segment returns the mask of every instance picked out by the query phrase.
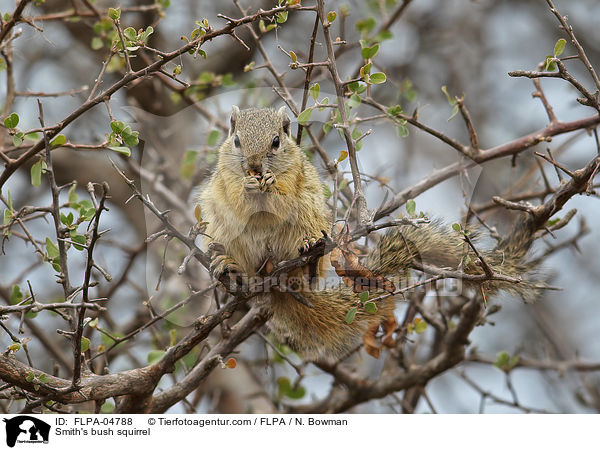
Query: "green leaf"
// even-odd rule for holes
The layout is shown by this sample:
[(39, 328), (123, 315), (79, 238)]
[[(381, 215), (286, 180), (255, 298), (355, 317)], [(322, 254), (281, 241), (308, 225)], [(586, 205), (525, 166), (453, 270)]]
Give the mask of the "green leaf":
[(218, 140), (220, 137), (220, 131), (218, 130), (212, 130), (209, 134), (208, 136), (207, 143), (208, 146), (213, 147), (217, 144)]
[(103, 48), (104, 45), (102, 39), (98, 37), (94, 37), (91, 41), (91, 48), (94, 50), (98, 50), (102, 48)]
[(361, 51), (361, 53), (362, 57), (366, 60), (371, 59), (378, 53), (379, 48), (379, 44), (376, 44), (370, 47), (363, 47)]
[(39, 139), (39, 134), (36, 132), (31, 132), (33, 133), (28, 133), (24, 135), (24, 138), (29, 140), (36, 141)]
[(137, 131), (126, 132), (129, 127), (126, 127), (123, 131), (121, 135), (124, 143), (128, 146), (130, 147), (137, 146), (139, 142), (139, 137), (138, 139), (139, 132)]
[(38, 378), (39, 381), (43, 383), (48, 383), (49, 381), (49, 379), (47, 375), (48, 374), (42, 373)]
[(357, 310), (357, 308), (356, 307), (352, 307), (347, 313), (345, 317), (345, 320), (347, 324), (352, 324), (354, 321), (356, 316)]
[(461, 230), (461, 225), (458, 223), (453, 223), (452, 225), (452, 229), (457, 232), (460, 232)]
[(137, 39), (137, 33), (135, 29), (131, 27), (127, 27), (123, 32), (124, 37), (130, 40), (135, 42)]
[(19, 147), (23, 141), (24, 135), (24, 133), (22, 132), (18, 132), (13, 135), (13, 143), (15, 147)]
[(399, 137), (405, 137), (409, 135), (409, 129), (405, 125), (401, 124), (397, 127), (397, 132)]
[(555, 57), (552, 55), (547, 55), (545, 59), (545, 71), (553, 72), (557, 70), (557, 66), (555, 62), (551, 60)]
[(414, 329), (417, 334), (421, 334), (422, 333), (426, 330), (427, 326), (427, 323), (424, 321), (418, 318), (414, 320)]
[(120, 8), (109, 8), (108, 13), (109, 17), (113, 20), (117, 20), (120, 18), (121, 10)]
[(337, 160), (338, 160), (338, 163), (344, 160), (348, 157), (348, 152), (344, 150), (342, 150)]
[(386, 111), (389, 114), (393, 116), (396, 116), (403, 113), (403, 109), (402, 109), (401, 105), (393, 105), (395, 106), (388, 107)]
[(564, 51), (566, 43), (566, 40), (562, 38), (558, 40), (555, 45), (553, 55), (554, 53), (554, 57), (557, 57), (561, 55)]
[(298, 115), (297, 120), (299, 124), (304, 125), (309, 121), (313, 108), (311, 107), (312, 108), (308, 108), (303, 111)]
[(109, 149), (122, 154), (128, 157), (131, 156), (131, 151), (129, 147), (121, 146), (108, 146)]
[(90, 340), (87, 338), (83, 336), (81, 338), (81, 352), (83, 353), (89, 350), (90, 344)]
[(314, 100), (317, 100), (319, 96), (320, 91), (320, 87), (319, 83), (315, 83), (310, 89), (310, 93)]
[(19, 286), (15, 284), (16, 285), (13, 285), (9, 300), (12, 305), (20, 303), (23, 299), (23, 294), (21, 291)]
[(116, 133), (119, 134), (124, 130), (125, 126), (125, 125), (122, 121), (118, 121), (114, 120), (115, 121), (111, 121), (110, 125), (112, 130)]
[(20, 344), (15, 342), (7, 348), (10, 351), (14, 353), (15, 353), (21, 349), (21, 345)]
[(330, 23), (334, 22), (337, 16), (337, 14), (335, 11), (331, 11), (327, 13), (327, 19), (329, 23)]
[(374, 302), (370, 301), (371, 302), (366, 302), (364, 305), (366, 312), (372, 314), (376, 313), (378, 309), (376, 304)]
[(323, 186), (324, 195), (326, 200), (332, 197), (332, 193), (328, 185), (326, 184), (321, 185)]
[(368, 301), (369, 297), (369, 293), (368, 291), (364, 291), (364, 292), (359, 293), (359, 295), (358, 295), (361, 302), (364, 303)]
[(3, 225), (5, 225), (5, 226), (9, 224), (12, 218), (12, 211), (11, 213), (10, 209), (5, 209), (4, 212)]
[(198, 152), (194, 150), (189, 150), (185, 152), (182, 164), (180, 168), (180, 175), (186, 180), (190, 179), (194, 172), (196, 160), (198, 156)]
[[(71, 234), (70, 236), (70, 240), (74, 242), (73, 247), (74, 245), (74, 248), (80, 251), (83, 250), (86, 243), (86, 237), (82, 235), (75, 234)], [(81, 245), (76, 245), (79, 244)]]
[(290, 50), (290, 52), (289, 52), (291, 60), (295, 63), (297, 62), (297, 56), (295, 52)]
[(72, 207), (76, 204), (78, 200), (78, 196), (75, 192), (76, 186), (77, 188), (77, 184), (75, 181), (69, 189), (68, 194), (68, 198), (69, 206)]
[(66, 143), (66, 137), (63, 135), (61, 134), (57, 136), (50, 142), (50, 147), (53, 149), (61, 146)]
[(455, 117), (459, 110), (459, 108), (458, 104), (454, 106), (450, 116), (448, 119), (448, 121)]
[(48, 255), (50, 259), (53, 259), (59, 257), (59, 249), (57, 245), (47, 237), (46, 240), (46, 250)]
[(386, 80), (386, 76), (384, 73), (380, 72), (377, 72), (370, 75), (370, 79), (371, 83), (376, 84), (381, 84), (385, 82)]
[(413, 216), (415, 215), (416, 207), (416, 203), (413, 199), (409, 199), (406, 203), (406, 209), (407, 213), (411, 216)]
[(165, 352), (166, 351), (160, 350), (153, 350), (148, 353), (148, 357), (147, 358), (148, 364), (153, 364), (159, 361), (164, 356)]
[(18, 125), (19, 121), (19, 117), (16, 113), (12, 113), (7, 117), (5, 118), (4, 123), (5, 126), (10, 129), (14, 128)]
[(276, 18), (277, 23), (284, 23), (287, 21), (288, 15), (288, 11), (283, 11), (285, 12), (282, 12), (277, 15), (277, 20)]
[(63, 224), (68, 226), (72, 225), (74, 217), (72, 212), (69, 212), (68, 216), (63, 213), (60, 213), (60, 220)]
[(493, 365), (498, 368), (503, 370), (508, 363), (510, 358), (508, 353), (506, 351), (502, 351), (497, 354), (497, 358)]
[(454, 105), (456, 103), (456, 99), (452, 98), (449, 94), (447, 90), (447, 88), (445, 85), (441, 87), (442, 92), (444, 93), (450, 105)]
[(42, 165), (43, 162), (41, 159), (31, 166), (30, 174), (31, 178), (31, 183), (34, 187), (38, 187), (41, 185)]
[(360, 96), (355, 93), (351, 95), (347, 103), (350, 108), (355, 108), (360, 105), (361, 101), (361, 100)]
[(34, 380), (35, 376), (33, 372), (34, 371), (29, 371), (27, 374), (26, 378), (25, 378), (27, 382), (32, 382)]

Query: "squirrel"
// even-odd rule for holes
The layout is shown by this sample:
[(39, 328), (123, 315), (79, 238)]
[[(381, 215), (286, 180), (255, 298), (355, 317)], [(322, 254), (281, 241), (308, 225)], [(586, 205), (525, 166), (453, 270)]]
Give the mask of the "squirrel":
[[(241, 110), (233, 105), (229, 134), (220, 147), (215, 171), (200, 189), (198, 199), (206, 226), (205, 236), (214, 255), (211, 261), (211, 271), (215, 279), (227, 272), (256, 276), (267, 260), (275, 263), (295, 258), (309, 249), (322, 237), (322, 231), (331, 229), (331, 217), (326, 204), (323, 187), (315, 167), (291, 137), (290, 120), (283, 107), (278, 110), (267, 108)], [(353, 287), (341, 283), (337, 286), (320, 289), (311, 284), (303, 283), (298, 293), (314, 307), (307, 306), (283, 290), (272, 290), (264, 295), (270, 303), (272, 314), (269, 325), (278, 340), (285, 343), (302, 356), (314, 358), (342, 355), (355, 347), (362, 337), (366, 343), (369, 335), (374, 337), (381, 323), (387, 324), (384, 344), (392, 345), (391, 334), (395, 328), (393, 295), (377, 302), (377, 311), (373, 313), (359, 307), (352, 321), (346, 320), (347, 312), (361, 303)], [(365, 266), (377, 276), (407, 275), (414, 260), (441, 268), (461, 269), (464, 274), (482, 275), (486, 273), (476, 253), (465, 244), (464, 236), (435, 220), (421, 226), (403, 225), (392, 228), (382, 235), (376, 248), (366, 258)], [(480, 253), (494, 273), (517, 278), (532, 270), (524, 258), (533, 239), (532, 233), (526, 230), (513, 233), (494, 249)], [(491, 294), (502, 288), (526, 296), (531, 296), (534, 288), (527, 280), (517, 283), (495, 279), (476, 281), (477, 288)], [(317, 277), (324, 277), (327, 269), (327, 257), (318, 261)], [(469, 235), (475, 242), (477, 233)]]

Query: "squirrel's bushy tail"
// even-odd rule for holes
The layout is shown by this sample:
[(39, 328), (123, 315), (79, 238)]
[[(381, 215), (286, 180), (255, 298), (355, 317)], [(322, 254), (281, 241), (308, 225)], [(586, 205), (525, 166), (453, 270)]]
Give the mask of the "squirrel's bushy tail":
[[(406, 278), (412, 268), (420, 268), (461, 272), (473, 278), (462, 280), (465, 287), (479, 289), (487, 298), (501, 289), (521, 296), (526, 301), (532, 301), (537, 295), (537, 286), (531, 275), (535, 267), (525, 259), (532, 240), (532, 234), (523, 227), (515, 229), (509, 237), (490, 250), (482, 250), (479, 234), (473, 230), (466, 231), (472, 243), (491, 269), (492, 277), (484, 271), (480, 258), (466, 241), (462, 232), (454, 231), (450, 225), (435, 220), (418, 227), (407, 225), (399, 226), (389, 230), (381, 238), (376, 249), (368, 255), (365, 265), (375, 274), (395, 278), (400, 281)], [(374, 332), (379, 324), (391, 318), (395, 307), (393, 296), (377, 301), (377, 311), (373, 313), (366, 312), (357, 293), (340, 282), (339, 286), (320, 289), (303, 288), (301, 295), (312, 304), (313, 308), (304, 306), (287, 294), (273, 292), (273, 315), (271, 328), (280, 341), (288, 343), (294, 350), (311, 357), (341, 356), (354, 348), (368, 331)], [(356, 307), (356, 317), (348, 324), (347, 312)], [(373, 298), (386, 292), (371, 292), (368, 298)]]
[[(396, 227), (387, 231), (382, 237), (376, 250), (368, 256), (366, 266), (378, 274), (383, 276), (404, 275), (412, 267), (423, 265), (454, 271), (460, 271), (467, 275), (462, 281), (465, 286), (481, 286), (486, 295), (502, 290), (519, 295), (527, 302), (533, 301), (538, 294), (538, 284), (535, 280), (535, 264), (527, 260), (526, 256), (533, 241), (533, 236), (524, 223), (514, 229), (509, 236), (490, 249), (482, 248), (479, 230), (470, 229), (455, 231), (450, 225), (438, 220), (416, 227), (407, 225)], [(495, 276), (489, 279), (480, 258), (464, 238), (463, 232), (467, 234), (471, 242)], [(468, 276), (480, 276), (483, 280), (468, 279)]]

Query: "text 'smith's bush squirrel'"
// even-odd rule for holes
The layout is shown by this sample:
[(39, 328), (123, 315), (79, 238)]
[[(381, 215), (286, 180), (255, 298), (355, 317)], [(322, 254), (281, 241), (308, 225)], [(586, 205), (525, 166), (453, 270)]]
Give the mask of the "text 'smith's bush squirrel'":
[[(215, 278), (226, 272), (255, 276), (268, 259), (274, 264), (298, 257), (301, 252), (322, 237), (322, 230), (331, 231), (331, 215), (325, 201), (323, 186), (315, 168), (291, 137), (290, 120), (282, 108), (277, 111), (269, 108), (241, 110), (233, 106), (229, 136), (220, 147), (216, 169), (199, 194), (203, 220), (208, 223), (205, 234), (211, 249), (219, 249), (212, 261), (212, 271)], [(374, 336), (381, 323), (388, 324), (385, 342), (391, 343), (394, 303), (392, 295), (377, 302), (377, 311), (369, 312), (359, 306), (352, 321), (346, 320), (348, 311), (360, 305), (359, 294), (341, 282), (335, 287), (320, 288), (318, 283), (304, 281), (298, 293), (314, 306), (309, 308), (288, 293), (273, 290), (261, 296), (270, 303), (273, 314), (269, 325), (277, 338), (305, 356), (313, 358), (342, 355), (356, 346), (362, 336)], [(440, 222), (434, 221), (420, 226), (404, 225), (392, 228), (382, 236), (374, 250), (368, 255), (364, 265), (377, 276), (407, 275), (413, 261), (474, 275), (484, 275), (484, 270), (478, 257), (471, 248), (466, 248), (463, 236)], [(531, 269), (524, 258), (532, 240), (529, 232), (516, 230), (493, 250), (480, 252), (495, 273), (508, 277), (523, 277)], [(534, 285), (526, 280), (516, 283), (494, 279), (474, 282), (473, 286), (489, 296), (499, 289), (509, 290), (527, 297), (533, 295)], [(319, 259), (317, 277), (324, 277), (328, 266), (326, 257)]]

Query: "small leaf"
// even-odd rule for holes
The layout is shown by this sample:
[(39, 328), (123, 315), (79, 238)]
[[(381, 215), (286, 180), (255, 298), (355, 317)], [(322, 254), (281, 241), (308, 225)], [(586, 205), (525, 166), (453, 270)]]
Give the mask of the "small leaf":
[(370, 79), (371, 83), (376, 84), (381, 84), (385, 82), (386, 80), (386, 76), (384, 73), (380, 72), (377, 72), (370, 75)]
[(406, 209), (407, 213), (411, 216), (413, 216), (415, 215), (416, 207), (416, 202), (412, 199), (411, 199), (406, 202)]
[(16, 285), (13, 285), (9, 300), (12, 305), (20, 303), (23, 299), (23, 295), (21, 291), (19, 286), (15, 284)]
[(350, 108), (355, 108), (359, 106), (361, 102), (361, 100), (360, 96), (355, 93), (351, 95), (347, 103)]
[(162, 358), (165, 353), (165, 351), (161, 350), (153, 350), (149, 352), (147, 359), (149, 364), (153, 364), (157, 362)]
[(46, 240), (46, 251), (50, 259), (58, 258), (59, 256), (59, 249), (57, 245), (47, 237)]
[(557, 70), (557, 66), (555, 62), (551, 60), (555, 57), (552, 55), (547, 55), (545, 59), (545, 71), (553, 72)]
[(506, 351), (502, 351), (497, 354), (497, 358), (493, 365), (498, 368), (502, 370), (503, 370), (508, 363), (509, 361), (509, 355)]
[(217, 143), (220, 136), (220, 131), (218, 130), (212, 130), (209, 134), (208, 136), (207, 143), (208, 146), (214, 147)]
[(41, 185), (42, 165), (43, 160), (40, 160), (31, 166), (30, 174), (31, 178), (31, 183), (34, 187), (38, 187)]
[(376, 313), (378, 309), (376, 304), (374, 302), (370, 301), (371, 302), (366, 302), (364, 305), (366, 312), (372, 314)]
[(7, 350), (14, 353), (20, 350), (21, 346), (19, 343), (14, 343), (8, 347)]
[(330, 11), (329, 13), (328, 11), (327, 18), (328, 22), (330, 23), (334, 22), (337, 16), (337, 13), (334, 11)]
[(125, 126), (124, 122), (114, 120), (116, 121), (111, 121), (110, 125), (112, 130), (116, 133), (119, 134), (124, 130)]
[(369, 293), (368, 291), (364, 291), (364, 292), (359, 293), (359, 298), (362, 303), (364, 303), (368, 301), (369, 297)]
[(399, 137), (405, 137), (409, 135), (409, 130), (405, 125), (401, 124), (397, 127), (397, 132)]
[[(74, 248), (80, 251), (83, 250), (86, 243), (86, 237), (82, 235), (75, 234), (71, 234), (70, 239), (72, 241), (78, 244), (73, 244)], [(81, 245), (76, 245), (79, 244)]]
[(288, 15), (288, 11), (283, 11), (285, 12), (282, 12), (277, 15), (277, 20), (276, 18), (277, 23), (284, 23), (287, 21)]
[(414, 330), (417, 334), (421, 334), (425, 331), (427, 327), (427, 323), (419, 318), (416, 318), (414, 321)]
[(198, 203), (195, 207), (194, 212), (194, 216), (199, 223), (202, 222), (202, 212), (201, 207)]
[(290, 52), (289, 52), (291, 60), (295, 63), (297, 62), (297, 56), (295, 52), (290, 50)]
[(82, 336), (81, 339), (81, 351), (82, 353), (86, 352), (89, 349), (90, 345), (90, 340), (84, 336)]
[(117, 20), (120, 18), (121, 10), (120, 8), (109, 8), (108, 13), (109, 17), (113, 20)]
[(128, 157), (131, 156), (131, 151), (129, 147), (121, 146), (108, 146), (109, 149), (122, 154)]
[(19, 116), (15, 113), (13, 113), (6, 117), (4, 121), (4, 125), (8, 128), (14, 128), (18, 125), (19, 121)]
[(319, 83), (315, 83), (310, 89), (310, 93), (314, 100), (317, 100), (319, 96), (320, 91), (320, 87)]
[(309, 121), (313, 108), (307, 108), (298, 115), (297, 120), (299, 124), (304, 125)]
[(63, 135), (61, 134), (57, 136), (50, 142), (50, 147), (53, 149), (61, 146), (66, 143), (66, 137)]
[(357, 311), (357, 309), (356, 307), (352, 307), (347, 313), (345, 317), (345, 320), (347, 324), (352, 324), (355, 319)]
[(459, 110), (459, 106), (457, 105), (456, 104), (453, 108), (452, 112), (448, 120), (449, 121), (453, 118), (455, 117)]
[(25, 378), (27, 382), (32, 382), (34, 380), (35, 376), (33, 372), (34, 371), (29, 371), (27, 374), (26, 378)]
[(42, 373), (38, 378), (39, 381), (43, 383), (48, 383), (49, 381), (49, 379), (47, 375), (48, 374)]
[(561, 55), (564, 51), (566, 43), (566, 40), (562, 38), (556, 42), (554, 49), (554, 57), (557, 57)]
[(379, 48), (379, 44), (376, 44), (370, 47), (366, 47), (362, 48), (361, 53), (362, 57), (366, 60), (371, 59), (378, 53)]
[(338, 160), (338, 163), (344, 160), (348, 157), (348, 152), (344, 150), (342, 150), (337, 160)]
[(135, 29), (131, 27), (127, 27), (123, 32), (124, 37), (130, 40), (135, 42), (137, 39), (137, 33)]
[(230, 369), (234, 369), (237, 365), (237, 363), (235, 359), (231, 357), (226, 361), (225, 366)]
[(452, 225), (452, 229), (457, 232), (460, 232), (461, 230), (461, 225), (458, 223), (453, 223)]
[(98, 37), (94, 37), (91, 41), (91, 48), (94, 50), (98, 50), (102, 48), (103, 48), (104, 45), (102, 39)]

